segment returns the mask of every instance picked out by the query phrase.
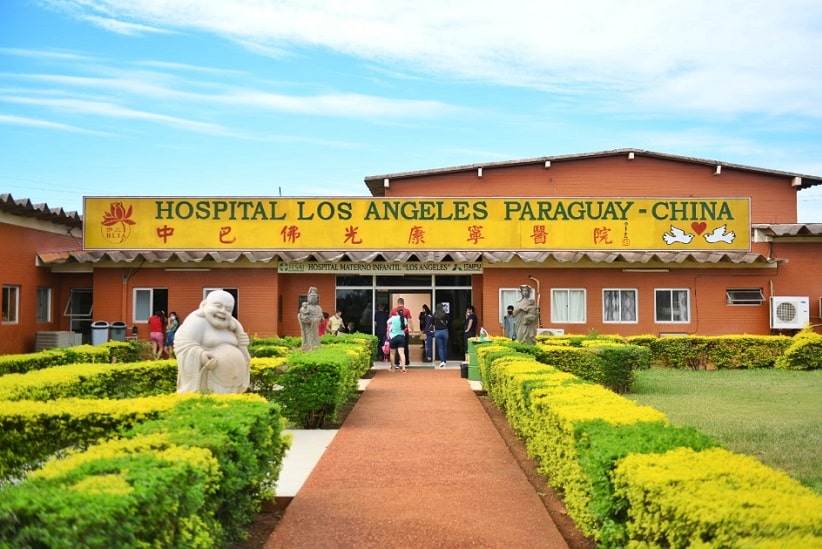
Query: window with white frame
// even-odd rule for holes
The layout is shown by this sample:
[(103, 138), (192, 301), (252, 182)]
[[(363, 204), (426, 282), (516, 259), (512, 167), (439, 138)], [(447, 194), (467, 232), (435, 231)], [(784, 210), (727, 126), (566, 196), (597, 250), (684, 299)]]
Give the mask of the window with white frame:
[(521, 290), (518, 288), (500, 288), (499, 293), (500, 298), (499, 301), (499, 307), (500, 321), (507, 313), (507, 306), (514, 306), (521, 297)]
[(582, 323), (586, 322), (586, 291), (583, 289), (551, 289), (551, 323)]
[(655, 289), (655, 321), (658, 323), (685, 323), (690, 322), (690, 291), (687, 289)]
[(52, 289), (48, 287), (38, 287), (36, 291), (36, 322), (41, 323), (47, 323), (52, 321)]
[(20, 287), (13, 285), (4, 285), (2, 289), (2, 323), (7, 324), (17, 324), (19, 321), (19, 303)]
[(168, 292), (167, 288), (135, 288), (133, 292), (133, 322), (147, 322), (155, 311), (164, 311), (168, 312)]
[(638, 321), (637, 304), (637, 289), (603, 289), (603, 323), (635, 323)]
[(217, 290), (221, 290), (225, 291), (229, 293), (233, 296), (235, 301), (234, 308), (232, 312), (232, 316), (239, 319), (239, 293), (238, 288), (204, 288), (203, 293), (203, 300), (210, 293)]

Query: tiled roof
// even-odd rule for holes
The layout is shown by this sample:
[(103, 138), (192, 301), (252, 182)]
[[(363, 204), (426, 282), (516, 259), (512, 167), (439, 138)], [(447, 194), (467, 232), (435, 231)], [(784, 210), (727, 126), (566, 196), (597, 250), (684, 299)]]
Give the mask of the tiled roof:
[(33, 218), (52, 222), (78, 228), (82, 227), (82, 216), (74, 211), (66, 211), (61, 208), (49, 208), (47, 204), (34, 204), (28, 199), (21, 199), (15, 200), (11, 194), (4, 193), (0, 195), (0, 211), (6, 212), (17, 216)]
[(752, 228), (767, 236), (779, 237), (794, 236), (822, 236), (822, 223), (817, 223), (803, 224), (800, 223), (796, 224), (753, 224)]
[(333, 251), (316, 252), (300, 251), (257, 251), (251, 252), (217, 251), (201, 252), (113, 251), (76, 251), (38, 253), (39, 264), (54, 265), (74, 263), (132, 263), (137, 262), (182, 264), (221, 263), (233, 263), (244, 261), (251, 263), (269, 263), (273, 261), (298, 262), (354, 262), (387, 261), (404, 262), (408, 261), (433, 262), (443, 261), (472, 262), (484, 260), (490, 263), (505, 263), (517, 258), (525, 262), (570, 264), (584, 262), (624, 265), (695, 264), (716, 264), (727, 263), (743, 265), (769, 265), (767, 257), (760, 254), (744, 252), (580, 252), (559, 251), (479, 252), (367, 252)]

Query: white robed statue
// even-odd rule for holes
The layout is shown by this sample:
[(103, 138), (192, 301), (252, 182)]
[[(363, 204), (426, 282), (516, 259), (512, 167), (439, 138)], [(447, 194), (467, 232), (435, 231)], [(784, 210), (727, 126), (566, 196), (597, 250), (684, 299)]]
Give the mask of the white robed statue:
[(239, 321), (232, 316), (235, 301), (231, 294), (223, 290), (211, 291), (197, 310), (188, 315), (175, 333), (174, 350), (178, 364), (177, 393), (197, 392), (222, 394), (227, 393), (243, 393), (250, 386), (250, 356), (248, 350), (249, 338)]

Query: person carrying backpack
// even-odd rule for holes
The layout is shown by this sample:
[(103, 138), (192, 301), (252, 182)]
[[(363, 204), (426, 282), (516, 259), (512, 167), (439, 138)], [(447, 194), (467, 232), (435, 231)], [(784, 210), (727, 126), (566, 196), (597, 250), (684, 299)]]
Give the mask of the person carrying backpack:
[(405, 353), (408, 344), (406, 331), (407, 325), (403, 307), (397, 307), (389, 319), (387, 324), (390, 350), (394, 351), (390, 368), (392, 372), (397, 368), (401, 368), (402, 373), (406, 373), (406, 367), (407, 361)]
[[(404, 299), (400, 297), (397, 300), (397, 306), (392, 309), (390, 313), (390, 317), (399, 316), (398, 320), (405, 335), (405, 339), (403, 348), (405, 361), (403, 362), (407, 365), (410, 365), (409, 345), (410, 335), (414, 330), (411, 311), (405, 307)], [(396, 368), (399, 364), (399, 360), (395, 356), (393, 364)]]

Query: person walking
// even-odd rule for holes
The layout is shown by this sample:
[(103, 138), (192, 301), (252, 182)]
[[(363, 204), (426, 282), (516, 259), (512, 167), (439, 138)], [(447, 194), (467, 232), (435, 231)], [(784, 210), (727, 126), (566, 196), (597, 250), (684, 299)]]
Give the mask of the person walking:
[(448, 318), (445, 312), (442, 304), (436, 304), (435, 311), (432, 316), (433, 322), (432, 322), (434, 333), (434, 345), (440, 360), (439, 367), (444, 368), (447, 362), (448, 341), (449, 337), (448, 324)]
[[(392, 309), (389, 316), (394, 316), (400, 312), (405, 319), (405, 340), (404, 349), (405, 363), (410, 365), (409, 345), (410, 335), (414, 330), (412, 320), (412, 316), (410, 310), (405, 307), (404, 299), (400, 297), (397, 300), (397, 306)], [(395, 368), (398, 364), (395, 356), (394, 364)]]
[(424, 304), (420, 316), (420, 333), (423, 340), (423, 362), (432, 362), (433, 330), (433, 317), (430, 309), (427, 304)]
[(155, 360), (159, 359), (164, 348), (165, 339), (164, 335), (165, 325), (164, 312), (160, 310), (156, 310), (152, 316), (148, 319), (149, 331), (149, 338), (151, 345), (152, 355)]
[(389, 357), (384, 354), (382, 349), (387, 337), (387, 323), (389, 316), (389, 314), (384, 303), (379, 303), (374, 314), (374, 330), (377, 340), (377, 356), (379, 360), (387, 360)]
[(468, 340), (471, 338), (476, 336), (477, 330), (477, 318), (473, 304), (466, 307), (464, 330), (464, 354), (467, 354), (468, 350)]
[(405, 315), (406, 311), (400, 306), (393, 310), (388, 322), (388, 334), (390, 338), (390, 348), (394, 353), (394, 359), (391, 363), (390, 370), (392, 372), (396, 369), (398, 364), (402, 373), (406, 373), (406, 358), (405, 353), (407, 350), (407, 320)]
[(167, 358), (172, 358), (175, 334), (179, 326), (179, 321), (176, 312), (172, 311), (169, 315), (166, 325), (166, 329), (164, 353)]

